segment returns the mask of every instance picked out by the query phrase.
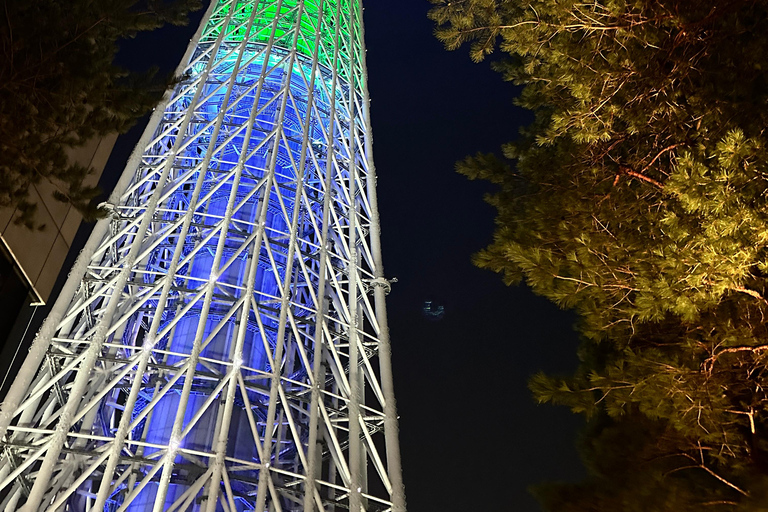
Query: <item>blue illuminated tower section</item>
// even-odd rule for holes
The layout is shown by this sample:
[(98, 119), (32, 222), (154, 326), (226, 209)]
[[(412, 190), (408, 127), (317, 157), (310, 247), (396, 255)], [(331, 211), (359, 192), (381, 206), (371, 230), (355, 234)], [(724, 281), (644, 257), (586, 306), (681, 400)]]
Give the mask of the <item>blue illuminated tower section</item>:
[(113, 195), (102, 207), (109, 213), (95, 228), (0, 411), (3, 454), (0, 463), (1, 510), (112, 511), (405, 511), (384, 297), (390, 289), (382, 270), (360, 0), (213, 0), (179, 68), (180, 81), (157, 108)]

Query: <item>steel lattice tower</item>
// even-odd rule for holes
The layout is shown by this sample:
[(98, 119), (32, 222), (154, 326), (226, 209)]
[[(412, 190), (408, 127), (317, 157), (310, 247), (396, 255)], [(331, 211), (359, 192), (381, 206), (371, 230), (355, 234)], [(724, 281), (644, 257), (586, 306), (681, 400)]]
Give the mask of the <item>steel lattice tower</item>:
[(107, 207), (111, 216), (98, 222), (0, 410), (0, 497), (2, 510), (53, 511), (405, 511), (384, 297), (389, 288), (381, 262), (360, 0), (213, 0), (179, 68), (180, 82), (156, 110)]

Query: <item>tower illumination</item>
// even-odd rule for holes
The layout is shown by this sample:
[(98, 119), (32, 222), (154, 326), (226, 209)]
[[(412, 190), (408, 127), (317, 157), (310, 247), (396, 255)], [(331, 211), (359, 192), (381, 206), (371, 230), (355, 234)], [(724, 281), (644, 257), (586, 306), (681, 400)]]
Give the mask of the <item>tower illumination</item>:
[(98, 222), (0, 410), (0, 500), (1, 510), (51, 511), (405, 511), (384, 297), (389, 289), (381, 264), (360, 0), (213, 0), (179, 68), (181, 81), (157, 109), (107, 205), (111, 216)]

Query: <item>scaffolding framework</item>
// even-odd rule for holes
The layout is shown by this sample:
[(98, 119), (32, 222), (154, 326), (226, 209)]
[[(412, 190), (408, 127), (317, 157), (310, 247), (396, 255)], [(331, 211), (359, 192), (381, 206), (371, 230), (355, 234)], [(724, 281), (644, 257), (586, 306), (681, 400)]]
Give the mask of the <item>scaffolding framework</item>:
[(107, 205), (111, 215), (98, 222), (0, 410), (0, 510), (44, 511), (405, 511), (385, 304), (389, 286), (382, 270), (360, 0), (213, 0), (179, 68), (180, 81), (156, 110)]

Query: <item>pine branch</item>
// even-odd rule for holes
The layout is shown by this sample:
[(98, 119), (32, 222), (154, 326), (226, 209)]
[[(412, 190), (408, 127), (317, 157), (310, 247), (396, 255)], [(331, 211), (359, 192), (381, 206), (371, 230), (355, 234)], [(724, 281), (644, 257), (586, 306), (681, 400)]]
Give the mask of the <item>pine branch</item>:
[(718, 480), (735, 490), (741, 494), (746, 497), (750, 497), (750, 494), (721, 476), (709, 468), (705, 465), (701, 464), (699, 467)]
[(753, 435), (756, 433), (755, 420), (754, 421), (755, 413), (754, 409), (750, 408), (750, 412), (731, 410), (724, 411), (733, 414), (745, 415), (749, 417), (750, 423), (750, 430)]
[(768, 350), (768, 344), (762, 344), (764, 345), (730, 347), (719, 350), (716, 354), (714, 354), (704, 361), (703, 365), (705, 370), (710, 373), (715, 363), (719, 358), (721, 356), (725, 354), (730, 354), (744, 352), (750, 352), (754, 354), (758, 354), (767, 350)]
[(677, 143), (679, 144), (674, 144), (667, 147), (662, 150), (652, 159), (650, 163), (643, 168), (640, 172), (643, 174), (665, 153), (681, 145), (681, 144)]
[(651, 185), (662, 191), (664, 190), (664, 185), (660, 182), (641, 173), (633, 170), (628, 167), (621, 167), (622, 173), (628, 176), (633, 177)]
[(764, 344), (766, 345), (748, 346), (731, 347), (723, 349), (718, 352), (717, 356), (727, 353), (750, 352), (757, 353), (762, 352), (768, 350), (768, 344)]
[(746, 294), (751, 296), (759, 300), (768, 306), (768, 302), (759, 292), (743, 287), (730, 287), (731, 290)]
[(687, 458), (695, 463), (694, 465), (678, 468), (667, 473), (668, 474), (681, 470), (688, 469), (694, 469), (698, 468), (703, 470), (724, 484), (748, 498), (750, 494), (731, 482), (724, 478), (689, 454), (685, 453), (681, 453), (682, 456)]

